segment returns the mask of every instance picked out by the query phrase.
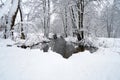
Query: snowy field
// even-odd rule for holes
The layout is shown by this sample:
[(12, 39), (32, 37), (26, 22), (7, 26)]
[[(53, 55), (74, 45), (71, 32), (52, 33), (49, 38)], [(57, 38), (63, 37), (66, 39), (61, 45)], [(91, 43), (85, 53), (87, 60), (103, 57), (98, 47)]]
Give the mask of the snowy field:
[(49, 50), (49, 52), (48, 53), (44, 53), (38, 49), (33, 49), (35, 50), (17, 48), (16, 46), (8, 47), (5, 45), (9, 44), (13, 44), (15, 43), (10, 40), (6, 40), (0, 39), (0, 80), (120, 80), (120, 39), (107, 39), (101, 38), (103, 39), (99, 39), (98, 42), (100, 47), (98, 51), (92, 54), (91, 55), (88, 51), (77, 53), (79, 54), (74, 54), (73, 56), (68, 59), (66, 59), (62, 58), (62, 56), (53, 52)]

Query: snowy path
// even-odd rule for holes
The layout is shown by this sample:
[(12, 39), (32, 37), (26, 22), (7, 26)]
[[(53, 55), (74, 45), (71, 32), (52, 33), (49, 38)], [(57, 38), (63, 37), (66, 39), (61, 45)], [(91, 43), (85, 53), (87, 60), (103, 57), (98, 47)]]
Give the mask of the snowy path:
[(71, 57), (68, 59), (67, 60), (62, 58), (59, 54), (54, 53), (51, 51), (48, 52), (50, 53), (43, 53), (42, 51), (38, 50), (26, 50), (14, 47), (6, 47), (6, 43), (7, 44), (11, 41), (7, 40), (1, 40), (0, 43), (0, 80), (120, 80), (120, 56), (118, 53), (120, 50), (119, 48), (111, 49), (113, 48), (109, 48), (103, 49), (105, 48), (100, 48), (98, 51), (93, 54), (91, 54), (87, 51), (82, 53), (76, 54)]

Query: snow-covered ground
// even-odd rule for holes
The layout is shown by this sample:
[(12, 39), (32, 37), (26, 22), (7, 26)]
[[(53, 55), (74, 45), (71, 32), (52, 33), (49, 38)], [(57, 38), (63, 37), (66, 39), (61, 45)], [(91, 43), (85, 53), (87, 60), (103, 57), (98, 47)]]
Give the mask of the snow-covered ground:
[(6, 40), (0, 39), (0, 80), (120, 80), (120, 39), (106, 39), (102, 38), (97, 41), (97, 43), (101, 46), (98, 51), (92, 54), (91, 55), (88, 51), (77, 53), (79, 54), (74, 54), (73, 56), (68, 59), (65, 59), (60, 55), (51, 51), (47, 52), (49, 53), (44, 53), (38, 49), (33, 49), (35, 50), (17, 48), (16, 46), (8, 47), (5, 45), (9, 44), (13, 44), (15, 43), (10, 40)]

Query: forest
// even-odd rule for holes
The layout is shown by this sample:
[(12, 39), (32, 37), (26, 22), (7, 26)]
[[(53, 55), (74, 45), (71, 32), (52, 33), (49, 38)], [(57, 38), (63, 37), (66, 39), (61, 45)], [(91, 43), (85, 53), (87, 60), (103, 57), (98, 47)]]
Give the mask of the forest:
[[(62, 80), (116, 80), (120, 80), (119, 74), (120, 72), (119, 66), (120, 68), (120, 0), (0, 0), (0, 70), (3, 72), (0, 72), (0, 80), (57, 80), (55, 79)], [(105, 73), (102, 72), (104, 69)], [(12, 76), (16, 75), (16, 77)], [(80, 75), (76, 74), (79, 73)], [(56, 77), (52, 76), (55, 75)], [(22, 74), (24, 75), (19, 75)]]
[[(82, 51), (86, 49), (91, 51), (89, 52), (93, 52), (97, 50), (97, 48), (92, 41), (89, 40), (90, 36), (93, 40), (95, 36), (96, 37), (116, 38), (120, 38), (120, 34), (119, 29), (120, 31), (119, 23), (120, 25), (119, 11), (120, 1), (118, 0), (68, 0), (22, 0), (5, 0), (7, 1), (1, 0), (0, 9), (0, 37), (5, 39), (9, 38), (15, 41), (21, 42), (20, 41), (20, 39), (24, 39), (24, 41), (17, 45), (18, 46), (23, 48), (39, 46), (42, 46), (42, 49), (46, 51), (51, 47), (54, 51), (59, 53), (63, 55), (67, 55), (70, 52), (76, 53)], [(64, 41), (66, 40), (64, 39), (69, 37), (73, 37), (74, 39), (77, 38), (76, 41)], [(30, 45), (26, 45), (28, 40), (32, 40), (32, 42), (28, 41)], [(45, 41), (47, 40), (42, 40), (39, 38), (44, 38), (49, 40)], [(33, 42), (33, 35), (34, 37), (35, 42), (34, 40)], [(64, 48), (69, 48), (65, 50), (64, 49)], [(58, 39), (54, 37), (58, 37), (59, 35)], [(67, 46), (67, 43), (71, 43), (69, 44)], [(61, 47), (62, 45), (61, 50), (60, 49), (60, 45)], [(59, 37), (60, 38), (62, 39), (60, 41)], [(57, 47), (59, 48), (57, 50), (56, 46)], [(77, 46), (77, 48), (74, 47)]]

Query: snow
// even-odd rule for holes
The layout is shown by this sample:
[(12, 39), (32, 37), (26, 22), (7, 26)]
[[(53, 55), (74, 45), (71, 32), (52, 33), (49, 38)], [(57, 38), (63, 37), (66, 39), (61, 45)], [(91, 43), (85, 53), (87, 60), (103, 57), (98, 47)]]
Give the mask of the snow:
[(120, 49), (120, 39), (119, 38), (113, 39), (115, 38), (108, 38), (110, 39), (105, 38), (101, 38), (97, 40), (97, 43), (100, 43), (98, 45), (102, 47), (111, 48), (118, 48), (119, 47)]
[(4, 7), (3, 5), (1, 9), (0, 7), (0, 18), (6, 14), (8, 13), (9, 9), (10, 5), (11, 7), (10, 3), (11, 5), (11, 0), (6, 0), (5, 5), (4, 3)]
[(8, 24), (7, 25), (9, 29), (11, 24), (12, 18), (12, 17), (15, 13), (17, 9), (18, 5), (18, 0), (14, 0), (12, 3), (11, 8), (10, 6), (10, 10), (8, 16)]
[(10, 9), (10, 13), (9, 14), (11, 18), (13, 14), (14, 15), (17, 9), (18, 5), (18, 0), (14, 0), (12, 3), (12, 5)]
[[(8, 40), (0, 39), (0, 80), (120, 80), (120, 75), (119, 77), (120, 71), (120, 43), (120, 39), (115, 39), (114, 46), (113, 48), (111, 44), (109, 47), (107, 43), (111, 43), (113, 44), (112, 39), (102, 38), (101, 38), (97, 40), (98, 44), (102, 44), (106, 43), (107, 48), (106, 48), (103, 46), (100, 47), (98, 51), (92, 54), (89, 53), (89, 51), (81, 52), (77, 54), (75, 54), (71, 57), (68, 59), (66, 59), (62, 58), (62, 56), (49, 50), (49, 52), (45, 53), (44, 53), (38, 49), (33, 49), (35, 50), (17, 48), (15, 45), (11, 47), (7, 47), (6, 45), (11, 44), (11, 45), (16, 43), (14, 41)], [(105, 41), (104, 42), (104, 43), (101, 42)]]

